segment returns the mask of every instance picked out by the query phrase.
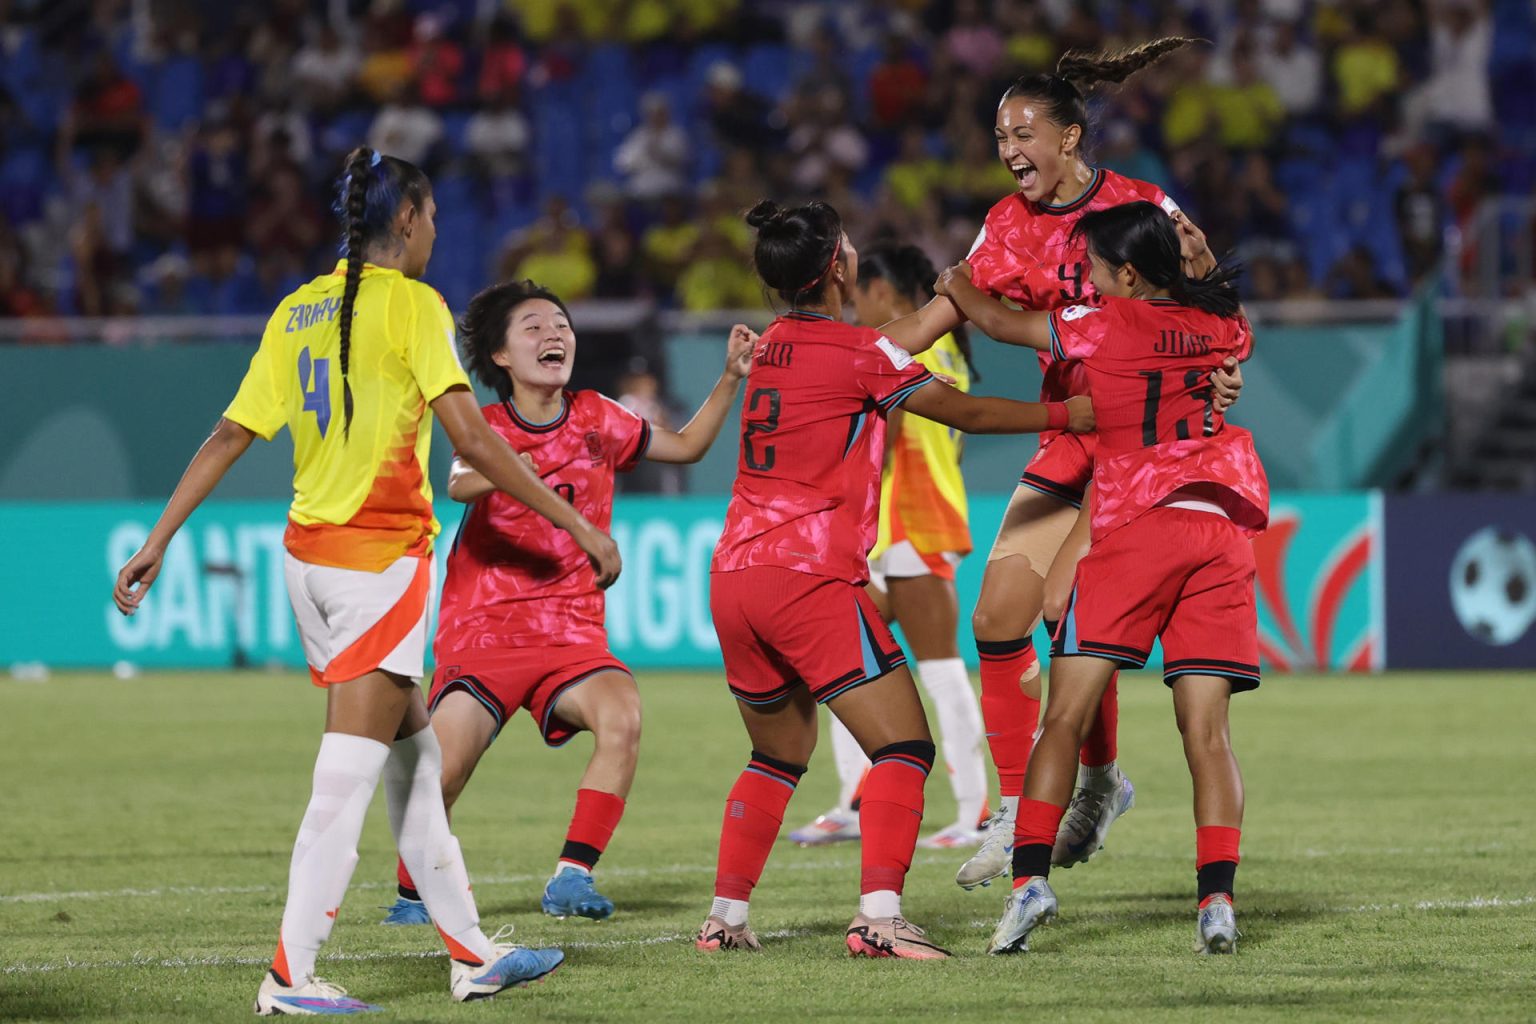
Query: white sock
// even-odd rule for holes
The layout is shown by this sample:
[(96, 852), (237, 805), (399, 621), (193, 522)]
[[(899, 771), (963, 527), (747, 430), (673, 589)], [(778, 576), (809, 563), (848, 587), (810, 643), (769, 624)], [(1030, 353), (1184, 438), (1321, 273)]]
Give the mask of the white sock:
[(893, 890), (878, 890), (860, 895), (859, 912), (868, 918), (888, 918), (901, 916), (901, 895)]
[(590, 877), (592, 873), (586, 866), (567, 860), (558, 860), (554, 875), (557, 876), (563, 872), (572, 871), (581, 873)]
[(977, 698), (963, 661), (959, 657), (917, 661), (916, 666), (919, 679), (935, 710), (951, 787), (958, 807), (957, 822), (968, 828), (975, 828), (986, 801), (988, 787), (982, 749), (984, 729)]
[(728, 925), (734, 927), (745, 925), (748, 919), (749, 901), (715, 897), (709, 915), (722, 920)]
[(1020, 796), (1009, 796), (999, 798), (1000, 808), (1009, 820), (1016, 820), (1018, 808), (1021, 798)]
[(1079, 783), (1081, 787), (1099, 791), (1111, 790), (1119, 783), (1120, 773), (1116, 762), (1112, 761), (1107, 764), (1100, 766), (1080, 765)]
[(282, 951), (290, 972), (289, 982), (300, 986), (313, 973), (317, 951), (327, 938), (358, 859), (357, 844), (379, 776), (389, 752), (385, 745), (367, 738), (328, 732), (323, 735), (313, 772), (312, 794), (295, 841), (290, 867), (288, 891), (280, 932)]
[(845, 810), (849, 809), (865, 773), (870, 768), (870, 762), (852, 735), (834, 714), (831, 718), (831, 729), (834, 757), (841, 785), (838, 805)]
[(430, 725), (414, 735), (394, 742), (383, 770), (391, 827), (399, 853), (435, 925), (450, 939), (484, 961), (494, 959), (493, 946), (481, 929), (459, 844), (450, 830), (441, 791), (442, 749)]

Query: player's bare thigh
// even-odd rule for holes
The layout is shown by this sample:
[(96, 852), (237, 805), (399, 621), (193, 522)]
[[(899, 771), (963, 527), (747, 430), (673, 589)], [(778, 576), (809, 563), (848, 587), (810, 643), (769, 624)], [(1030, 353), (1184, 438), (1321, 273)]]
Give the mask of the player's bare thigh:
[(914, 658), (919, 661), (958, 657), (956, 636), (958, 620), (958, 600), (954, 582), (932, 574), (924, 576), (887, 578), (887, 587), (891, 618), (900, 623)]
[(442, 751), (443, 763), (443, 787), (445, 804), (451, 807), (472, 775), (485, 751), (489, 748), (496, 732), (496, 720), (476, 698), (462, 690), (452, 690), (442, 696), (431, 714), (431, 724)]
[(973, 616), (973, 631), (979, 640), (1003, 641), (1028, 635), (1037, 623), (1043, 601), (1044, 583), (1052, 562), (1076, 520), (1077, 510), (1071, 505), (1020, 484), (1012, 496), (990, 553), (977, 606)]
[(426, 719), (419, 689), (409, 678), (377, 669), (357, 678), (328, 685), (325, 731), (365, 737), (387, 745), (401, 736), (411, 735), (425, 725)]

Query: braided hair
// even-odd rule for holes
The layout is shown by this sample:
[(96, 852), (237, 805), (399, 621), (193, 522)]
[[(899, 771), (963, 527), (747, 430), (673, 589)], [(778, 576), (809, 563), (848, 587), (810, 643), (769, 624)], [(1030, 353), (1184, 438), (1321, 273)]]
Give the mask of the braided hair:
[(1054, 73), (1039, 73), (1018, 78), (1003, 94), (1001, 102), (1022, 97), (1043, 101), (1048, 119), (1063, 130), (1074, 124), (1079, 125), (1086, 137), (1089, 121), (1085, 95), (1101, 83), (1117, 84), (1168, 54), (1197, 41), (1186, 37), (1173, 36), (1155, 39), (1137, 46), (1112, 52), (1071, 51), (1060, 58)]
[(341, 253), (346, 262), (346, 274), (339, 319), (340, 344), (339, 357), (343, 393), (344, 437), (349, 438), (354, 405), (349, 379), (350, 348), (356, 301), (368, 247), (389, 238), (402, 201), (409, 200), (418, 211), (424, 208), (431, 189), (428, 179), (420, 169), (405, 161), (383, 155), (365, 146), (353, 150), (347, 157), (344, 174), (337, 186), (337, 198), (333, 208), (341, 219), (343, 230)]
[[(929, 257), (919, 247), (890, 240), (881, 240), (871, 245), (860, 254), (860, 283), (879, 278), (888, 281), (896, 292), (920, 307), (935, 296), (933, 285), (938, 273)], [(981, 378), (974, 361), (968, 332), (963, 322), (951, 332), (965, 361), (972, 380), (978, 382)]]

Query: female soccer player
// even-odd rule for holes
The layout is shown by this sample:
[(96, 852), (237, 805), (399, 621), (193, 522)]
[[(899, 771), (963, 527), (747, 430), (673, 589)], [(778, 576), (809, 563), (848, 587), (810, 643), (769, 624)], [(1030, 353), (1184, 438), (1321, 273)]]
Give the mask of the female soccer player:
[[(1083, 155), (1088, 118), (1083, 90), (1100, 83), (1117, 83), (1190, 41), (1172, 36), (1115, 54), (1067, 54), (1054, 73), (1021, 77), (1003, 95), (994, 125), (999, 157), (1017, 179), (1020, 189), (993, 206), (969, 257), (976, 286), (1031, 310), (1052, 310), (1095, 298), (1086, 255), (1071, 230), (1085, 213), (1141, 198), (1157, 204), (1176, 222), (1190, 274), (1199, 275), (1215, 265), (1203, 236), (1159, 187), (1089, 166)], [(1031, 636), (1041, 616), (1044, 579), (1073, 523), (1091, 473), (1095, 438), (1048, 432), (1021, 477), (990, 553), (973, 622), (981, 668), (981, 709), (999, 782), (1001, 802), (977, 853), (958, 870), (956, 882), (969, 890), (1007, 872), (1017, 805), (1039, 715), (1039, 667)], [(1066, 867), (1087, 859), (1102, 846), (1108, 827), (1131, 805), (1135, 791), (1116, 766), (1118, 704), (1113, 680), (1081, 755), (1083, 769), (1056, 851), (1056, 864)], [(965, 319), (952, 302), (942, 296), (883, 329), (893, 341), (916, 353)], [(1081, 370), (1041, 352), (1043, 400), (1083, 392)], [(1232, 362), (1233, 376), (1216, 376), (1218, 400), (1224, 410), (1242, 383)]]
[(427, 177), (411, 164), (361, 148), (349, 155), (337, 205), (345, 235), (344, 257), (333, 273), (317, 278), (287, 297), (273, 315), (236, 397), (189, 466), (148, 539), (118, 574), (113, 597), (123, 614), (132, 614), (149, 592), (174, 534), (257, 436), (269, 440), (286, 424), (295, 440), (294, 497), (285, 538), (285, 577), (313, 681), (327, 690), (326, 724), (313, 774), (313, 790), (294, 848), (277, 954), (255, 1000), (257, 1014), (355, 1013), (373, 1009), (313, 974), (318, 949), (328, 937), (357, 859), (356, 847), (368, 805), (382, 774), (396, 843), (452, 956), (451, 989), (454, 1000), (479, 999), (545, 975), (561, 963), (562, 953), (500, 944), (482, 933), (458, 845), (449, 829), (439, 786), (443, 760), (418, 687), (426, 645), (426, 611), (432, 584), (432, 540), (438, 531), (425, 474), (433, 413), (439, 417), (462, 458), (502, 489), (565, 531), (591, 560), (599, 586), (615, 580), (621, 563), (613, 541), (543, 483), (482, 419), (453, 350), (454, 324), (439, 293), (419, 281), (433, 252), (435, 204)]
[[(941, 849), (974, 846), (982, 840), (978, 825), (985, 811), (987, 784), (981, 749), (982, 723), (974, 690), (956, 645), (958, 603), (954, 583), (956, 565), (971, 549), (964, 484), (960, 468), (962, 441), (956, 430), (894, 409), (888, 416), (886, 460), (882, 480), (877, 540), (870, 559), (871, 595), (886, 621), (899, 620), (916, 661), (916, 674), (936, 712), (950, 785), (958, 808), (956, 821), (917, 843), (923, 848)], [(860, 253), (859, 279), (852, 293), (858, 323), (871, 327), (907, 314), (933, 297), (934, 267), (920, 248), (886, 242)], [(789, 837), (804, 846), (859, 838), (857, 792), (870, 763), (850, 733), (835, 717), (830, 728), (841, 785), (839, 805)], [(959, 390), (968, 391), (974, 374), (963, 324), (916, 358), (931, 371), (949, 378)]]
[[(484, 753), (517, 708), (528, 708), (548, 746), (560, 746), (581, 730), (592, 731), (595, 747), (577, 791), (573, 819), (541, 905), (546, 914), (604, 919), (614, 912), (613, 903), (594, 888), (592, 871), (620, 820), (636, 769), (641, 717), (639, 692), (627, 667), (608, 650), (602, 591), (595, 585), (581, 550), (525, 505), (497, 494), (488, 477), (456, 458), (449, 481), (449, 496), (470, 506), (450, 554), (434, 653), (437, 666), (429, 701), (432, 725), (443, 750), (443, 799), (450, 810)], [(665, 463), (696, 463), (715, 441), (749, 367), (756, 335), (740, 324), (731, 331), (722, 378), (691, 421), (678, 432), (654, 426), (594, 390), (567, 391), (578, 347), (567, 307), (556, 295), (528, 280), (494, 285), (473, 298), (461, 324), (465, 361), (482, 383), (501, 397), (480, 411), (496, 433), (532, 462), (549, 486), (602, 530), (611, 522), (615, 475), (634, 468), (642, 458)], [(400, 895), (386, 923), (427, 923), (427, 913), (404, 860), (398, 868)]]
[(1171, 221), (1152, 203), (1136, 202), (1085, 215), (1074, 230), (1086, 243), (1101, 306), (1078, 305), (1050, 313), (1010, 311), (975, 287), (964, 264), (946, 271), (939, 288), (989, 335), (1079, 361), (1086, 371), (1098, 414), (1098, 440), (1092, 484), (1091, 549), (1078, 565), (1073, 595), (1053, 638), (1050, 694), (1042, 731), (1027, 771), (1013, 858), (1014, 889), (988, 948), (993, 954), (1026, 950), (1030, 931), (1054, 917), (1058, 902), (1047, 881), (1060, 819), (1072, 791), (1077, 751), (1117, 666), (1143, 667), (1157, 638), (1163, 642), (1164, 668), (1194, 785), (1199, 907), (1198, 952), (1232, 953), (1237, 937), (1232, 898), (1243, 810), (1243, 782), (1229, 742), (1229, 695), (1259, 686), (1252, 536), (1267, 526), (1269, 488), (1249, 433), (1227, 425), (1215, 409), (1208, 377), (1225, 358), (1247, 359), (1253, 338), (1226, 270), (1191, 279), (1182, 269), (1179, 238)]
[(897, 407), (968, 432), (1019, 433), (1048, 429), (1090, 430), (1093, 413), (1085, 397), (1046, 405), (971, 396), (935, 381), (932, 374), (877, 331), (840, 322), (858, 278), (858, 257), (835, 210), (821, 201), (787, 210), (764, 200), (746, 218), (758, 232), (754, 255), (758, 274), (791, 308), (765, 331), (756, 348), (744, 408), (738, 473), (711, 571), (711, 608), (727, 676), (752, 744), (751, 759), (728, 796), (722, 827), (714, 902), (696, 941), (701, 950), (760, 948), (747, 923), (748, 902), (782, 822), (785, 808), (816, 744), (816, 703), (827, 703), (874, 762), (863, 793), (861, 900), (844, 942), (852, 955), (928, 959), (948, 956), (902, 917), (900, 895), (920, 825), (924, 786), (936, 752), (904, 657), (864, 589), (875, 532), (886, 413)]

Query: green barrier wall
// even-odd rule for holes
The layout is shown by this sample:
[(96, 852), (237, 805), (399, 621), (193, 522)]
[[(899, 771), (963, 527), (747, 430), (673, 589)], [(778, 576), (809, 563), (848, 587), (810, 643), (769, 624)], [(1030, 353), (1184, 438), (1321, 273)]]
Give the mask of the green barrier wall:
[[(52, 347), (0, 346), (0, 373), (11, 385), (7, 402), (0, 406), (0, 429), (9, 442), (0, 452), (0, 501), (157, 498), (169, 493), (190, 456), (236, 390), (255, 344), (185, 344), (127, 348), (99, 345)], [(1390, 483), (1440, 421), (1439, 325), (1425, 296), (1394, 326), (1260, 328), (1256, 354), (1245, 368), (1247, 388), (1231, 419), (1253, 430), (1274, 488), (1338, 490)], [(685, 418), (708, 394), (722, 368), (724, 334), (672, 336), (665, 342), (670, 389)], [(973, 331), (981, 392), (1031, 400), (1038, 395), (1040, 376), (1034, 354), (992, 342)], [(291, 483), (291, 445), (283, 440), (253, 446), (220, 489), (227, 498), (284, 498)], [(973, 489), (999, 492), (1011, 486), (1035, 449), (1034, 438), (976, 437), (967, 440), (966, 472)], [(689, 472), (689, 491), (705, 494), (729, 491), (737, 453), (729, 427), (721, 443)], [(438, 428), (430, 480), (445, 480), (449, 446)]]
[[(55, 668), (108, 666), (120, 661), (156, 667), (221, 667), (243, 662), (301, 666), (302, 658), (283, 580), (284, 506), (278, 502), (213, 501), (200, 510), (176, 539), (153, 591), (134, 618), (120, 617), (110, 599), (115, 570), (142, 544), (160, 503), (0, 503), (0, 531), (13, 540), (0, 601), (0, 667), (37, 662)], [(1275, 665), (1367, 668), (1379, 665), (1381, 615), (1378, 504), (1371, 495), (1277, 495), (1274, 528), (1260, 543), (1261, 634)], [(635, 666), (718, 666), (718, 649), (708, 609), (708, 564), (725, 512), (724, 498), (645, 499), (621, 496), (615, 507), (614, 534), (625, 557), (625, 572), (609, 594), (608, 623), (614, 651)], [(1006, 498), (991, 494), (973, 500), (973, 527), (984, 551), (1001, 517)], [(986, 555), (979, 552), (963, 561), (957, 582), (961, 609), (973, 608)], [(445, 502), (438, 510), (446, 529), (437, 550), (446, 553), (461, 509)], [(975, 662), (968, 622), (961, 621), (961, 651)]]

